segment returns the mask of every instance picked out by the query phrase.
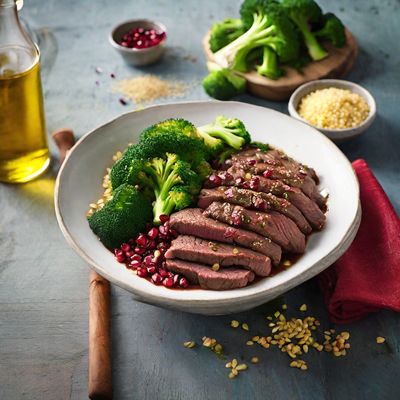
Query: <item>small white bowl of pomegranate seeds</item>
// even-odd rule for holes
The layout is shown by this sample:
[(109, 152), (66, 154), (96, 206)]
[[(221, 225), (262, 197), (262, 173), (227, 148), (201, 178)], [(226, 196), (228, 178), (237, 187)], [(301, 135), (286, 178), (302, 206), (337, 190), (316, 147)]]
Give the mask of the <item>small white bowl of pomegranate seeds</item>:
[(119, 53), (128, 64), (135, 66), (143, 66), (155, 63), (159, 60), (163, 53), (167, 36), (166, 32), (166, 28), (163, 24), (144, 19), (137, 19), (124, 22), (116, 26), (112, 31), (109, 38), (111, 44)]

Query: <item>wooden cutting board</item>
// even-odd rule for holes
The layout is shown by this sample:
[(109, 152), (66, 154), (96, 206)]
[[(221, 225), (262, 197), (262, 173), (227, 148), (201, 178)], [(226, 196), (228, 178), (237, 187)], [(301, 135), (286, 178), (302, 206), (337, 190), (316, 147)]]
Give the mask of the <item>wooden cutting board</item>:
[[(294, 69), (289, 67), (284, 67), (285, 75), (277, 80), (272, 80), (262, 76), (253, 71), (246, 73), (238, 73), (247, 79), (247, 90), (254, 95), (263, 98), (270, 100), (277, 100), (279, 101), (288, 99), (296, 88), (305, 83), (312, 80), (328, 78), (338, 78), (344, 76), (352, 69), (358, 53), (358, 46), (356, 40), (349, 30), (346, 29), (347, 44), (341, 48), (336, 48), (329, 43), (323, 43), (325, 49), (329, 52), (329, 56), (320, 61), (315, 61), (310, 63), (304, 67), (301, 73)], [(207, 60), (214, 61), (212, 52), (209, 47), (210, 32), (208, 32), (203, 39), (203, 47)]]

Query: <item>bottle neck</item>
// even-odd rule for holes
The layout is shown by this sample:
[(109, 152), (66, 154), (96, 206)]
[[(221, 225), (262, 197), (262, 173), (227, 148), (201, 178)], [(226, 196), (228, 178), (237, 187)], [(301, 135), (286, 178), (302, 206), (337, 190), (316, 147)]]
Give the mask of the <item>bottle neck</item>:
[(23, 72), (32, 67), (38, 60), (39, 54), (38, 49), (22, 27), (19, 20), (16, 3), (14, 0), (0, 0), (0, 77), (2, 72), (11, 70), (17, 73)]

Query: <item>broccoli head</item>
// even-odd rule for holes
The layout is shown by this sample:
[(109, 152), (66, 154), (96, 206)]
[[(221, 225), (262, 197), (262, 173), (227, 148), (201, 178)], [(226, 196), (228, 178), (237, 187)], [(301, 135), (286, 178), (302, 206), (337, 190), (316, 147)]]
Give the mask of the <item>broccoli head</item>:
[(240, 10), (242, 19), (248, 30), (236, 39), (216, 52), (214, 58), (219, 65), (243, 72), (247, 70), (249, 66), (248, 58), (252, 51), (259, 47), (268, 46), (274, 50), (283, 62), (294, 59), (298, 56), (299, 46), (299, 41), (293, 24), (286, 15), (278, 3), (274, 1), (262, 0), (245, 0)]
[(214, 63), (208, 62), (207, 65), (210, 72), (203, 80), (202, 84), (204, 89), (208, 95), (216, 99), (223, 100), (227, 100), (235, 96), (244, 92), (246, 88), (246, 80), (243, 78), (235, 74), (234, 72), (227, 68), (223, 68), (218, 65)]
[(343, 47), (346, 42), (346, 38), (344, 25), (338, 17), (331, 13), (324, 14), (324, 24), (322, 28), (313, 34), (322, 39), (326, 39), (332, 42), (335, 47)]
[(222, 140), (226, 145), (233, 148), (237, 150), (247, 143), (251, 141), (250, 135), (246, 129), (242, 121), (236, 118), (227, 118), (223, 116), (218, 116), (213, 123), (198, 127), (198, 131), (199, 131), (201, 135), (208, 135), (214, 138), (218, 138)]
[(243, 34), (245, 30), (242, 23), (241, 19), (234, 19), (230, 18), (223, 21), (215, 23), (212, 27), (209, 42), (210, 48), (213, 53), (225, 46)]
[(285, 9), (288, 15), (298, 28), (302, 35), (310, 56), (314, 61), (320, 60), (328, 56), (328, 54), (322, 47), (315, 36), (311, 31), (309, 27), (310, 23), (317, 23), (322, 20), (322, 12), (317, 3), (313, 0), (282, 0), (282, 5)]
[(157, 123), (145, 129), (140, 135), (140, 141), (144, 140), (149, 137), (159, 136), (158, 135), (163, 132), (170, 133), (171, 131), (178, 132), (190, 137), (196, 138), (198, 137), (196, 128), (192, 123), (184, 119), (180, 118), (171, 118)]
[(152, 219), (153, 215), (151, 201), (133, 186), (127, 184), (123, 184), (113, 191), (113, 198), (105, 204), (103, 208), (93, 213), (88, 219), (89, 225), (92, 230), (99, 238), (104, 245), (109, 248), (115, 248), (119, 246), (124, 242), (145, 230), (146, 226)]
[(164, 214), (169, 215), (175, 209), (179, 210), (189, 206), (201, 189), (201, 181), (199, 177), (191, 168), (190, 164), (184, 161), (178, 159), (176, 155), (167, 153), (166, 159), (156, 158), (148, 162), (146, 169), (147, 173), (152, 180), (152, 187), (155, 196), (155, 200), (153, 205), (154, 223), (160, 223), (160, 215)]

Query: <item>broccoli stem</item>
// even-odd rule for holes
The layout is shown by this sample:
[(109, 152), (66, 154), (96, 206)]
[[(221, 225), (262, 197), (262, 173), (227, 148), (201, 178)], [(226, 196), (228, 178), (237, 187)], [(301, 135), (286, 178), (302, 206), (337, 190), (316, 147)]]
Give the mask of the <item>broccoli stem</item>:
[(259, 74), (267, 77), (271, 79), (277, 79), (283, 75), (282, 70), (279, 68), (277, 54), (268, 46), (264, 46), (263, 53), (263, 62), (261, 65), (257, 66), (257, 70)]
[(270, 26), (270, 19), (265, 15), (254, 14), (253, 23), (249, 30), (229, 44), (215, 53), (215, 61), (220, 65), (224, 67), (229, 67), (235, 64), (235, 69), (243, 70), (244, 66), (244, 60), (250, 50), (251, 50), (255, 47), (251, 43), (263, 39), (267, 37), (276, 31), (275, 25)]
[(314, 61), (317, 61), (327, 57), (328, 53), (324, 50), (317, 40), (315, 36), (310, 32), (307, 22), (301, 17), (297, 18), (296, 15), (290, 15), (298, 27), (302, 34), (309, 53), (311, 57)]
[(163, 214), (169, 215), (172, 211), (174, 207), (174, 203), (169, 201), (169, 193), (172, 187), (177, 184), (181, 182), (181, 178), (179, 176), (175, 171), (171, 170), (175, 161), (169, 158), (168, 158), (165, 165), (165, 169), (162, 173), (161, 184), (157, 185), (154, 189), (155, 197), (155, 201), (153, 207), (154, 221), (155, 225), (160, 223), (159, 216)]
[(231, 147), (238, 150), (243, 146), (245, 142), (244, 138), (237, 136), (233, 134), (227, 129), (213, 125), (208, 125), (202, 126), (199, 130), (215, 138), (219, 138), (223, 140)]
[(174, 208), (174, 204), (168, 197), (164, 199), (160, 197), (157, 197), (154, 203), (153, 208), (153, 213), (154, 217), (153, 222), (157, 225), (161, 223), (160, 219), (160, 215), (170, 215), (172, 212)]

